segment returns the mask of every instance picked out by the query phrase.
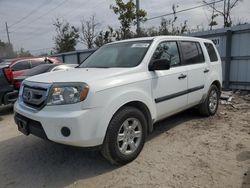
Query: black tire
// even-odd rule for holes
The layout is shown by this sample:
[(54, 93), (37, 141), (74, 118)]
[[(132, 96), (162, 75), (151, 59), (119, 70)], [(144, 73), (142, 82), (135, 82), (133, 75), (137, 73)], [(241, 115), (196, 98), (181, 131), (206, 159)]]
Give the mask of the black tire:
[[(107, 130), (106, 135), (101, 152), (104, 157), (112, 164), (121, 165), (128, 163), (135, 159), (139, 154), (143, 148), (146, 136), (147, 128), (147, 123), (146, 119), (144, 115), (141, 111), (136, 108), (128, 106), (126, 106), (118, 111), (113, 117), (110, 122)], [(141, 130), (140, 128), (141, 135), (140, 140), (136, 140), (138, 143), (135, 150), (131, 153), (127, 154), (123, 154), (120, 150), (121, 145), (120, 147), (118, 140), (118, 136), (119, 132), (124, 125), (124, 123), (128, 120), (129, 122), (129, 119), (134, 119), (135, 121), (140, 123)], [(124, 135), (126, 134), (128, 133), (124, 133)], [(136, 139), (138, 138), (133, 138)]]
[[(206, 98), (204, 102), (203, 103), (199, 105), (199, 111), (202, 115), (207, 116), (212, 116), (216, 114), (218, 108), (219, 102), (219, 90), (215, 85), (211, 85)], [(212, 93), (216, 94), (216, 105), (214, 105), (214, 108), (211, 108), (210, 105), (209, 97), (210, 97)]]

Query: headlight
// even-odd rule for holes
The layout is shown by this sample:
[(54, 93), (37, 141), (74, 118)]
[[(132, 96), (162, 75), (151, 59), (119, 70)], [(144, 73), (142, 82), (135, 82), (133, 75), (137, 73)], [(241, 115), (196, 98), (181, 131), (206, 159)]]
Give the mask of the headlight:
[(72, 104), (80, 102), (86, 99), (89, 90), (89, 86), (87, 84), (83, 83), (78, 83), (74, 84), (68, 83), (70, 84), (56, 84), (52, 86), (50, 93), (48, 98), (47, 105), (55, 105)]

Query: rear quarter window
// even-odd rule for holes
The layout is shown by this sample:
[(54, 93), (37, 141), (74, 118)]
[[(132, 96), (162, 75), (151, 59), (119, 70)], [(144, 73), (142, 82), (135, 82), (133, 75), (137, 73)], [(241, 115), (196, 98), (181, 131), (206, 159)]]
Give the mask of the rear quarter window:
[(37, 65), (45, 64), (45, 61), (43, 60), (31, 60), (31, 66), (34, 67), (39, 66)]
[(214, 44), (208, 43), (204, 43), (206, 48), (211, 62), (213, 62), (218, 61), (218, 57), (216, 53), (216, 51), (213, 45)]
[(188, 41), (181, 41), (181, 49), (183, 57), (183, 63), (186, 64), (194, 64), (201, 63), (205, 62), (204, 56), (200, 45), (198, 42)]

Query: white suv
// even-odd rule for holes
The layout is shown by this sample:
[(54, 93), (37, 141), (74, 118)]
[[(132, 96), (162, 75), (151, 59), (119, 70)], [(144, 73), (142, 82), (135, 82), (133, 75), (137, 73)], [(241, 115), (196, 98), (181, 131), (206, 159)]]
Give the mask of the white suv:
[(21, 86), (19, 98), (15, 105), (15, 120), (19, 130), (26, 135), (32, 134), (55, 142), (82, 147), (102, 146), (102, 153), (110, 162), (118, 164), (125, 164), (135, 159), (142, 149), (147, 135), (153, 130), (153, 124), (162, 119), (191, 107), (197, 106), (202, 114), (207, 116), (216, 114), (222, 82), (222, 74), (221, 61), (218, 53), (212, 41), (198, 38), (174, 36), (157, 36), (159, 37), (141, 38), (110, 43), (100, 48), (76, 69), (43, 74), (26, 79)]

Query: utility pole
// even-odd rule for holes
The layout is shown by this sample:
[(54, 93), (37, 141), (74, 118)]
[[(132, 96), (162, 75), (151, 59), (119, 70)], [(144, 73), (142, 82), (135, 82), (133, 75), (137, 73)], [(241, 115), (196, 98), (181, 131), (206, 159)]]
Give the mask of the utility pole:
[(215, 0), (214, 1), (213, 3), (212, 14), (210, 26), (210, 30), (214, 29), (213, 28), (214, 21), (215, 15)]
[(137, 30), (137, 35), (141, 34), (140, 33), (140, 24), (139, 15), (138, 14), (140, 9), (139, 0), (136, 0), (136, 11), (137, 23), (137, 27), (136, 32)]
[(10, 41), (8, 27), (7, 22), (5, 22), (6, 27), (6, 31), (8, 40), (9, 45), (10, 43)]

